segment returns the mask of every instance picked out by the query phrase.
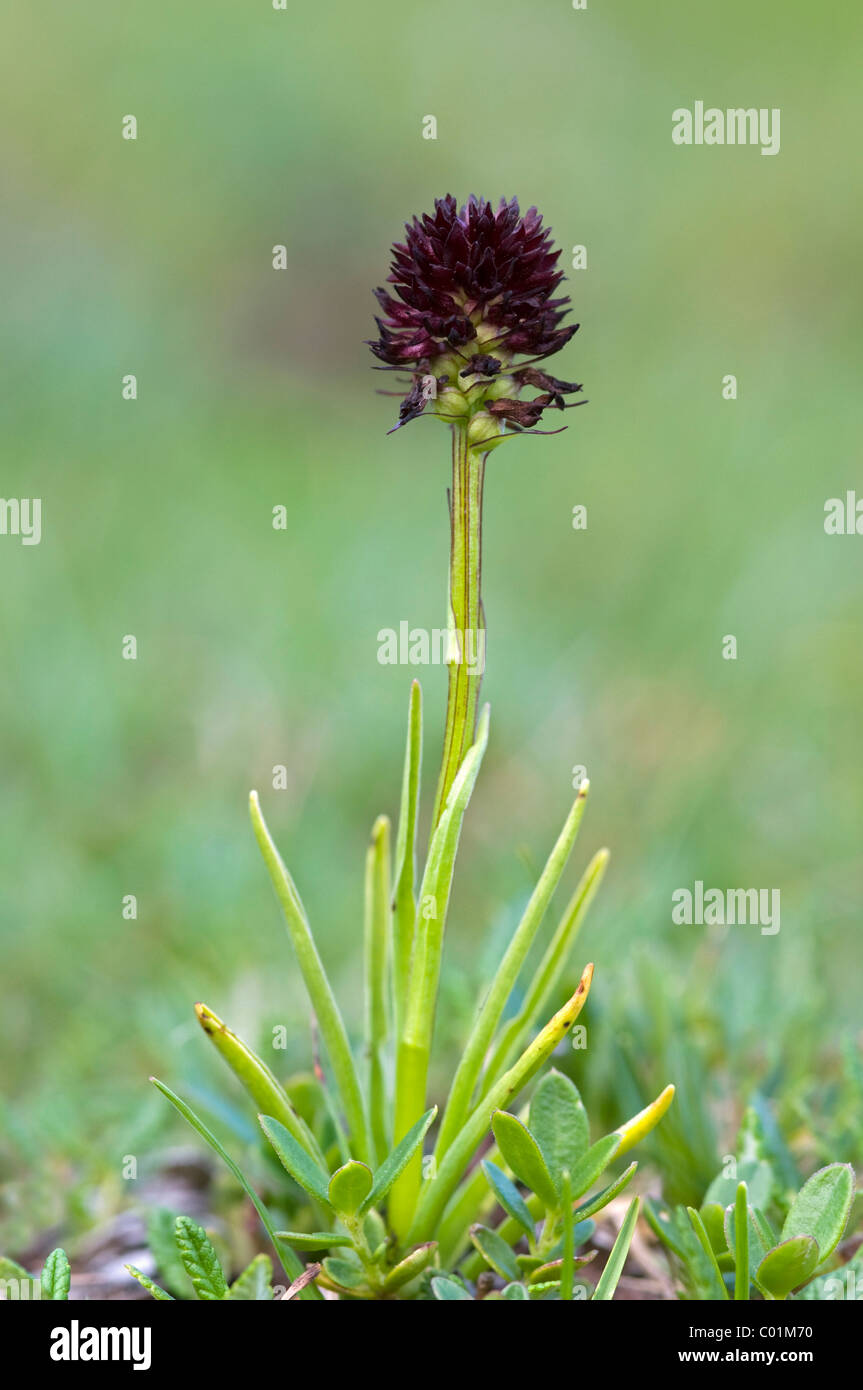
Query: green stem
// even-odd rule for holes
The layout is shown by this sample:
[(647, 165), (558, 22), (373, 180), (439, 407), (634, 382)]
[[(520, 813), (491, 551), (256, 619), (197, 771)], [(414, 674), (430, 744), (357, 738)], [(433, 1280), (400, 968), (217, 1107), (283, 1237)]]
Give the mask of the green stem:
[(485, 456), (468, 446), (468, 423), (459, 421), (452, 426), (452, 486), (450, 498), (451, 544), (449, 590), (449, 631), (457, 648), (451, 653), (443, 755), (432, 823), (432, 830), (437, 826), (459, 767), (474, 740), (479, 696), (485, 653), (485, 626), (481, 599), (482, 535), (482, 510)]
[(574, 1227), (572, 1211), (572, 1201), (569, 1170), (564, 1169), (561, 1178), (561, 1211), (563, 1226), (563, 1243), (560, 1293), (562, 1301), (572, 1301), (574, 1290)]
[(357, 1254), (362, 1264), (367, 1283), (375, 1294), (379, 1294), (382, 1288), (383, 1280), (380, 1269), (375, 1263), (373, 1253), (365, 1236), (364, 1221), (361, 1217), (342, 1214), (341, 1220), (352, 1239)]
[[(404, 1014), (404, 1024), (398, 1047), (395, 1086), (395, 1141), (400, 1141), (427, 1108), (425, 1101), (445, 926), (461, 827), (488, 741), (488, 706), (479, 720), (476, 744), (469, 750), (451, 790), (448, 804), (433, 836), (419, 894), (409, 985)], [(405, 1237), (411, 1222), (421, 1183), (422, 1158), (417, 1152), (393, 1186), (388, 1205), (390, 1225), (400, 1238)]]
[(371, 1133), (377, 1164), (382, 1163), (391, 1146), (387, 1110), (384, 1057), (389, 1035), (388, 987), (391, 940), (391, 906), (389, 844), (390, 823), (387, 817), (382, 816), (375, 822), (371, 844), (367, 853), (365, 891), (365, 965), (366, 977), (365, 1000), (366, 1045), (368, 1057), (368, 1087)]
[(409, 984), (416, 915), (416, 836), (418, 815), (422, 741), (422, 705), (420, 685), (415, 679), (411, 688), (407, 739), (396, 847), (395, 885), (392, 904), (394, 1028), (396, 1039), (402, 1036)]

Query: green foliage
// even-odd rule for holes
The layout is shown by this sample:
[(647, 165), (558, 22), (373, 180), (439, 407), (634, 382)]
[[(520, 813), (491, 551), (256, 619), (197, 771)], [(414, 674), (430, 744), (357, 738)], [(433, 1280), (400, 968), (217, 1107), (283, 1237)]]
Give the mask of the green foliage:
[[(517, 1282), (512, 1255), (525, 1235), (529, 1254), (516, 1257), (530, 1296), (569, 1300), (584, 1293), (583, 1285), (576, 1286), (575, 1275), (593, 1256), (578, 1257), (576, 1251), (592, 1232), (593, 1222), (585, 1218), (602, 1210), (630, 1181), (636, 1170), (635, 1162), (598, 1194), (580, 1203), (627, 1140), (635, 1141), (658, 1122), (668, 1102), (664, 1095), (625, 1125), (591, 1146), (586, 1114), (575, 1083), (561, 1073), (552, 1070), (538, 1084), (530, 1107), (529, 1124), (502, 1110), (492, 1117), (492, 1130), (501, 1156), (512, 1172), (512, 1180), (493, 1160), (484, 1160), (483, 1171), (507, 1217), (493, 1231), (477, 1223), (470, 1232), (476, 1254), (464, 1262), (463, 1271), (475, 1278), (483, 1264), (502, 1278)], [(631, 1204), (594, 1296), (602, 1301), (612, 1298), (630, 1246), (638, 1212), (638, 1201)], [(525, 1197), (516, 1183), (530, 1190)]]
[(47, 1256), (40, 1278), (42, 1298), (56, 1301), (68, 1299), (70, 1287), (70, 1268), (69, 1261), (63, 1249), (57, 1248)]
[(5, 1299), (31, 1301), (36, 1298), (54, 1301), (68, 1301), (70, 1286), (70, 1265), (65, 1250), (57, 1248), (47, 1256), (39, 1277), (33, 1274), (11, 1258), (0, 1256), (0, 1283)]
[(852, 1301), (863, 1301), (863, 1245), (861, 1245), (851, 1259), (831, 1272), (816, 1276), (793, 1296), (795, 1300)]
[(471, 1239), (488, 1267), (502, 1278), (511, 1281), (519, 1281), (520, 1269), (514, 1252), (508, 1243), (496, 1232), (480, 1225), (471, 1228)]
[(152, 1296), (157, 1301), (174, 1301), (173, 1295), (157, 1284), (134, 1265), (126, 1264), (125, 1268)]
[(607, 1262), (598, 1282), (593, 1296), (596, 1301), (609, 1301), (613, 1299), (634, 1233), (639, 1210), (639, 1198), (635, 1197), (631, 1202)]
[[(646, 1213), (650, 1226), (670, 1254), (681, 1285), (682, 1297), (699, 1300), (727, 1298), (730, 1289), (738, 1302), (752, 1299), (783, 1300), (792, 1297), (824, 1298), (829, 1287), (831, 1297), (857, 1297), (841, 1290), (854, 1287), (856, 1273), (850, 1261), (844, 1274), (841, 1264), (828, 1274), (823, 1273), (848, 1227), (855, 1194), (855, 1175), (849, 1164), (833, 1163), (816, 1172), (789, 1199), (776, 1167), (787, 1173), (781, 1137), (773, 1134), (767, 1143), (764, 1117), (751, 1107), (744, 1114), (737, 1140), (737, 1159), (730, 1164), (737, 1176), (725, 1170), (710, 1184), (700, 1209), (676, 1207), (670, 1210), (648, 1200)], [(775, 1223), (784, 1214), (778, 1236)]]
[(811, 1176), (794, 1200), (782, 1229), (783, 1241), (801, 1234), (811, 1235), (818, 1247), (819, 1262), (826, 1260), (837, 1246), (847, 1224), (855, 1191), (855, 1177), (851, 1165), (837, 1164), (828, 1165)]
[(228, 1287), (218, 1257), (206, 1232), (190, 1218), (179, 1216), (176, 1223), (176, 1240), (181, 1259), (198, 1298), (203, 1301), (216, 1301), (227, 1297)]
[(177, 1215), (168, 1226), (168, 1213), (162, 1211), (157, 1221), (150, 1223), (151, 1252), (160, 1270), (171, 1273), (171, 1291), (165, 1288), (130, 1263), (124, 1267), (158, 1301), (194, 1298), (201, 1301), (272, 1301), (274, 1297), (272, 1260), (264, 1253), (257, 1254), (229, 1286), (221, 1262), (210, 1238), (201, 1226), (190, 1218)]
[[(394, 874), (391, 869), (388, 821), (377, 819), (367, 856), (365, 888), (365, 1034), (362, 1047), (353, 1048), (297, 888), (270, 835), (255, 794), (250, 798), (254, 830), (280, 902), (331, 1069), (309, 1090), (293, 1091), (205, 1004), (195, 1006), (203, 1029), (255, 1105), (267, 1105), (258, 1118), (267, 1143), (308, 1204), (297, 1230), (279, 1230), (249, 1178), (198, 1116), (160, 1081), (155, 1084), (220, 1157), (250, 1197), (281, 1261), (294, 1281), (304, 1270), (296, 1251), (319, 1253), (323, 1264), (299, 1296), (320, 1297), (318, 1285), (348, 1300), (458, 1297), (459, 1280), (440, 1283), (445, 1273), (474, 1281), (483, 1271), (506, 1283), (506, 1299), (580, 1297), (585, 1291), (574, 1275), (593, 1255), (577, 1253), (594, 1228), (590, 1219), (623, 1190), (636, 1171), (634, 1162), (591, 1195), (605, 1169), (655, 1127), (672, 1101), (671, 1086), (629, 1121), (591, 1146), (586, 1108), (574, 1083), (559, 1070), (542, 1075), (544, 1065), (572, 1027), (588, 996), (594, 968), (587, 966), (571, 998), (543, 1025), (541, 1011), (564, 972), (576, 930), (605, 866), (604, 852), (579, 886), (514, 1019), (502, 1016), (567, 862), (584, 810), (588, 784), (583, 785), (489, 989), (453, 1082), (434, 1151), (423, 1160), (423, 1146), (438, 1111), (425, 1103), (443, 943), (460, 833), (489, 736), (487, 711), (447, 794), (419, 882), (415, 870), (422, 700), (416, 682), (412, 688)], [(181, 1278), (187, 1276), (198, 1299), (223, 1300), (230, 1294), (213, 1245), (195, 1223), (178, 1217), (172, 1242), (167, 1213), (150, 1220), (154, 1256), (167, 1291), (153, 1296), (182, 1296)], [(230, 1297), (261, 1297), (271, 1284), (263, 1263), (253, 1264), (232, 1286)], [(629, 1246), (633, 1217), (627, 1218), (600, 1296), (611, 1297)], [(536, 1079), (527, 1121), (505, 1108)], [(496, 1142), (479, 1167), (470, 1166), (487, 1136)], [(483, 1219), (498, 1203), (504, 1216), (496, 1226)]]
[(548, 1210), (556, 1211), (560, 1203), (560, 1194), (550, 1174), (540, 1145), (527, 1127), (515, 1117), (504, 1112), (497, 1112), (492, 1120), (492, 1129), (500, 1151), (518, 1180), (531, 1189)]
[(372, 1173), (368, 1166), (356, 1160), (350, 1160), (331, 1176), (327, 1191), (330, 1205), (340, 1216), (352, 1216), (361, 1209), (373, 1186)]
[[(295, 1280), (303, 1274), (303, 1266), (290, 1247), (280, 1240), (275, 1230), (271, 1215), (239, 1167), (217, 1139), (189, 1106), (156, 1078), (152, 1078), (154, 1084), (171, 1102), (180, 1113), (222, 1160), (250, 1199), (287, 1272)], [(299, 1297), (304, 1300), (316, 1299), (321, 1297), (311, 1283), (301, 1291)]]
[(482, 1169), (496, 1198), (504, 1211), (529, 1239), (533, 1239), (536, 1223), (517, 1185), (491, 1160), (483, 1160)]
[(472, 1297), (463, 1284), (451, 1278), (444, 1276), (438, 1276), (432, 1279), (431, 1284), (435, 1298), (440, 1301), (470, 1301)]
[(553, 1070), (538, 1084), (530, 1104), (530, 1125), (539, 1147), (547, 1162), (554, 1182), (559, 1187), (564, 1170), (572, 1173), (588, 1149), (589, 1143), (589, 1124), (586, 1110), (575, 1085), (563, 1074)]
[(268, 1255), (262, 1253), (255, 1256), (248, 1265), (231, 1285), (227, 1294), (227, 1299), (235, 1301), (272, 1301), (274, 1295), (272, 1285), (272, 1263)]

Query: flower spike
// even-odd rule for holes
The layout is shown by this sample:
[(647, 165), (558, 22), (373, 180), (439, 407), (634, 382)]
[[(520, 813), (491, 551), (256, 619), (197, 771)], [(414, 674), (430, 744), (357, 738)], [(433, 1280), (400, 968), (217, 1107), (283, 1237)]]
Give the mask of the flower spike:
[[(368, 342), (381, 370), (409, 371), (413, 379), (391, 433), (420, 416), (431, 403), (439, 419), (483, 417), (489, 428), (480, 430), (479, 445), (505, 434), (506, 423), (523, 429), (537, 424), (546, 406), (563, 407), (565, 395), (582, 389), (580, 385), (565, 383), (531, 366), (563, 348), (579, 327), (562, 323), (571, 306), (568, 296), (556, 293), (564, 277), (557, 264), (561, 252), (552, 246), (550, 230), (534, 207), (521, 215), (517, 199), (501, 200), (496, 212), (489, 201), (472, 195), (461, 209), (452, 195), (436, 200), (434, 211), (406, 225), (404, 242), (394, 244), (388, 288), (379, 287), (374, 293), (382, 312), (376, 319), (379, 337)], [(537, 386), (542, 394), (528, 401), (517, 399), (526, 386)]]

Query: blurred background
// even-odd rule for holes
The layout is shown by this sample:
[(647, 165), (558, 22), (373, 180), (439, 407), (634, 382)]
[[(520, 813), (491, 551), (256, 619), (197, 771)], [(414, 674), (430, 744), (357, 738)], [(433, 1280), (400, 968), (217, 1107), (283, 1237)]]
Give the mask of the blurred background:
[[(85, 11), (56, 3), (12, 6), (3, 53), (3, 497), (42, 497), (42, 544), (0, 537), (2, 812), (0, 1159), (7, 1244), (27, 1240), (38, 1222), (89, 1219), (94, 1177), (122, 1201), (121, 1157), (149, 1154), (177, 1133), (149, 1072), (241, 1127), (210, 1089), (220, 1076), (191, 1010), (201, 998), (253, 1043), (288, 1025), (287, 1068), (310, 1065), (304, 993), (246, 817), (253, 786), (298, 882), (351, 1024), (360, 1018), (361, 878), (372, 819), (397, 812), (409, 679), (420, 673), (425, 697), (426, 824), (442, 738), (445, 672), (378, 665), (379, 628), (444, 624), (449, 446), (443, 427), (421, 421), (387, 438), (395, 413), (362, 340), (372, 335), (373, 295), (405, 220), (448, 191), (537, 204), (564, 251), (586, 245), (588, 266), (568, 278), (580, 331), (551, 369), (585, 384), (589, 402), (560, 437), (514, 441), (488, 461), (484, 582), (493, 737), (466, 827), (450, 920), (437, 1076), (464, 1036), (474, 991), (486, 980), (566, 814), (577, 765), (592, 778), (590, 803), (559, 907), (593, 850), (608, 844), (612, 864), (573, 963), (596, 961), (588, 1056), (576, 1069), (595, 1111), (618, 1123), (626, 1095), (672, 1079), (710, 1087), (719, 1150), (750, 1090), (825, 1086), (860, 1029), (862, 539), (824, 535), (824, 503), (861, 483), (859, 76), (863, 13), (855, 3), (612, 1), (575, 12), (568, 0), (303, 5), (90, 1)], [(694, 883), (780, 889), (781, 933), (673, 926), (670, 894)], [(781, 108), (781, 152), (674, 146), (670, 113), (693, 104)], [(122, 377), (137, 375), (138, 400), (122, 399)], [(137, 141), (120, 138), (124, 115), (138, 118)], [(587, 531), (572, 530), (574, 505), (587, 506)], [(724, 635), (737, 636), (738, 660), (722, 659)], [(137, 637), (137, 661), (120, 658), (125, 635)], [(738, 400), (721, 398), (727, 373), (738, 377)], [(437, 140), (422, 139), (424, 116), (437, 117)], [(126, 894), (137, 895), (137, 920), (121, 915)], [(287, 789), (273, 789), (273, 766), (287, 767)], [(287, 247), (287, 270), (271, 268), (277, 244)], [(271, 526), (276, 505), (287, 507), (287, 530)]]

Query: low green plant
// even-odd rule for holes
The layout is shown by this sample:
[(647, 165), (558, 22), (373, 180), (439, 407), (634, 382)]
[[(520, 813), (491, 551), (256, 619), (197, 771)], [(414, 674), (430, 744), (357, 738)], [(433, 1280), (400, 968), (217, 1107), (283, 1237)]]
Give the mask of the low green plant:
[(670, 1256), (680, 1287), (680, 1297), (689, 1300), (777, 1300), (863, 1297), (863, 1281), (856, 1287), (863, 1270), (859, 1253), (843, 1262), (837, 1250), (849, 1226), (853, 1229), (856, 1181), (852, 1165), (834, 1162), (814, 1172), (798, 1190), (787, 1189), (776, 1137), (768, 1134), (758, 1111), (752, 1106), (746, 1111), (737, 1139), (736, 1151), (707, 1189), (699, 1208), (688, 1206), (667, 1207), (648, 1198), (645, 1209), (646, 1219)]
[[(623, 1189), (636, 1171), (634, 1162), (592, 1199), (586, 1196), (607, 1170), (660, 1121), (674, 1094), (668, 1086), (654, 1103), (591, 1147), (586, 1113), (574, 1084), (559, 1072), (547, 1073), (534, 1092), (528, 1125), (504, 1108), (519, 1096), (570, 1032), (588, 996), (594, 969), (586, 967), (568, 1001), (524, 1044), (538, 1016), (566, 971), (569, 953), (599, 875), (596, 862), (587, 869), (523, 995), (527, 1003), (512, 1020), (502, 1014), (574, 844), (588, 789), (583, 785), (507, 950), (485, 995), (453, 1080), (433, 1150), (423, 1158), (424, 1143), (438, 1117), (437, 1105), (428, 1106), (403, 1134), (396, 1129), (395, 1098), (384, 1083), (400, 1041), (393, 1024), (400, 1011), (406, 1028), (410, 1010), (398, 1008), (399, 903), (409, 906), (412, 971), (437, 973), (443, 934), (440, 918), (423, 916), (423, 904), (449, 902), (458, 833), (488, 734), (486, 719), (458, 775), (432, 841), (419, 891), (400, 891), (415, 848), (421, 706), (419, 685), (412, 688), (399, 836), (401, 872), (390, 886), (388, 822), (376, 821), (366, 862), (366, 1030), (360, 1047), (352, 1047), (297, 890), (269, 835), (256, 796), (251, 799), (252, 823), (279, 898), (331, 1066), (297, 1100), (258, 1055), (203, 1003), (195, 1006), (200, 1025), (254, 1102), (264, 1137), (307, 1203), (301, 1229), (281, 1230), (238, 1166), (197, 1114), (162, 1082), (154, 1082), (230, 1168), (254, 1202), (279, 1257), (293, 1280), (303, 1273), (298, 1251), (320, 1256), (321, 1272), (299, 1297), (315, 1297), (318, 1286), (349, 1300), (428, 1297), (428, 1273), (458, 1270), (471, 1282), (485, 1270), (506, 1277), (489, 1253), (509, 1249), (506, 1270), (523, 1272), (530, 1297), (571, 1294), (577, 1247), (590, 1233), (586, 1222)], [(413, 1165), (418, 1172), (414, 1200), (393, 1210), (393, 1195)], [(437, 991), (430, 989), (415, 1017), (431, 1038)], [(483, 1224), (481, 1218), (499, 1202), (505, 1217), (497, 1231)], [(477, 1152), (494, 1140), (480, 1166), (471, 1167)], [(323, 1103), (310, 1106), (310, 1088)], [(446, 1124), (454, 1105), (459, 1122)]]

